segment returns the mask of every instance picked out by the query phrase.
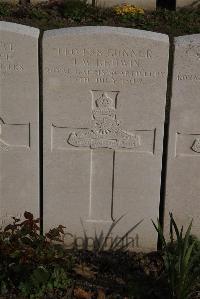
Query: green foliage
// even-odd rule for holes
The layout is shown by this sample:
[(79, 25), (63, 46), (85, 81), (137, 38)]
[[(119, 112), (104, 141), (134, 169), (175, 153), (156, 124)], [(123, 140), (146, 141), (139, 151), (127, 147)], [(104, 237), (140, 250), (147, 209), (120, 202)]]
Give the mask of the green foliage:
[(29, 16), (31, 17), (29, 18), (41, 20), (44, 19), (48, 19), (49, 17), (48, 13), (41, 9), (42, 8), (37, 7), (33, 7), (30, 11)]
[(87, 1), (85, 0), (65, 0), (63, 5), (62, 8), (61, 13), (62, 13), (64, 17), (70, 18), (75, 21), (78, 22), (79, 22), (88, 15), (90, 9), (92, 9), (92, 7), (91, 6), (86, 4)]
[[(87, 295), (96, 290), (95, 297), (98, 292), (99, 285), (104, 286), (106, 292), (108, 286), (108, 293), (120, 294), (124, 297), (142, 299), (169, 298), (169, 288), (171, 292), (171, 298), (178, 299), (198, 298), (200, 286), (200, 242), (190, 234), (192, 222), (184, 235), (183, 228), (179, 231), (171, 213), (170, 242), (166, 241), (160, 224), (154, 225), (163, 244), (163, 253), (153, 252), (148, 254), (123, 252), (128, 249), (129, 243), (123, 241), (141, 224), (143, 220), (137, 223), (121, 237), (112, 237), (114, 230), (124, 215), (113, 222), (105, 235), (101, 232), (94, 237), (94, 251), (74, 251), (65, 249), (63, 242), (64, 236), (64, 228), (61, 224), (56, 228), (51, 229), (47, 234), (41, 235), (39, 229), (39, 219), (35, 219), (31, 213), (25, 212), (23, 222), (13, 216), (13, 223), (0, 230), (0, 294), (9, 298), (26, 298), (33, 299), (68, 298), (74, 293)], [(89, 246), (88, 242), (92, 238), (88, 238), (84, 227), (85, 246)], [(88, 286), (86, 293), (83, 288), (76, 285)], [(109, 298), (119, 298), (114, 296)]]
[(0, 16), (5, 16), (5, 17), (10, 15), (11, 11), (10, 13), (10, 6), (7, 4), (3, 2), (4, 3), (0, 3)]
[(20, 289), (23, 296), (30, 297), (30, 299), (34, 299), (41, 298), (46, 294), (53, 294), (55, 290), (59, 289), (64, 291), (65, 290), (71, 285), (71, 280), (68, 275), (64, 269), (57, 266), (52, 268), (48, 269), (43, 266), (40, 266), (33, 271), (28, 280), (25, 281), (20, 283), (19, 288)]
[(194, 274), (199, 280), (200, 283), (200, 240), (198, 239), (194, 236), (190, 236), (190, 237), (189, 241), (191, 245), (194, 241), (195, 243), (192, 254), (191, 258), (192, 270)]
[(171, 298), (176, 299), (188, 299), (191, 293), (192, 287), (195, 283), (195, 278), (194, 274), (192, 270), (192, 259), (198, 258), (194, 251), (196, 244), (196, 240), (192, 239), (191, 234), (192, 221), (190, 224), (185, 234), (183, 232), (183, 227), (179, 230), (175, 221), (172, 214), (170, 212), (170, 241), (168, 244), (164, 234), (161, 226), (158, 220), (157, 226), (153, 221), (153, 224), (159, 235), (160, 240), (162, 244), (163, 249), (165, 266), (168, 277), (171, 294)]
[(137, 13), (139, 14), (131, 14), (133, 15), (129, 14), (131, 15), (128, 14), (120, 16), (121, 20), (124, 22), (135, 22), (139, 23), (139, 22), (141, 23), (145, 21), (145, 15), (141, 14)]
[(43, 236), (40, 234), (39, 225), (39, 219), (34, 219), (32, 214), (28, 212), (24, 213), (25, 220), (21, 221), (13, 216), (13, 223), (0, 230), (0, 294), (3, 295), (13, 292), (17, 294), (26, 296), (31, 299), (43, 298), (45, 294), (52, 293), (59, 289), (65, 289), (70, 285), (71, 281), (69, 277), (74, 263), (72, 257), (66, 250), (62, 244), (63, 243), (64, 227), (61, 225), (51, 230)]
[(141, 13), (126, 13), (122, 15), (116, 14), (113, 8), (100, 7), (96, 7), (86, 3), (86, 0), (55, 0), (36, 5), (26, 4), (27, 5), (20, 4), (16, 5), (12, 5), (8, 3), (0, 3), (0, 20), (7, 20), (16, 21), (22, 23), (46, 30), (55, 28), (66, 27), (77, 25), (94, 25), (117, 26), (141, 29), (159, 32), (168, 34), (172, 36), (176, 36), (193, 33), (200, 33), (200, 4), (196, 0), (196, 4), (174, 11), (170, 11), (162, 9), (150, 12)]

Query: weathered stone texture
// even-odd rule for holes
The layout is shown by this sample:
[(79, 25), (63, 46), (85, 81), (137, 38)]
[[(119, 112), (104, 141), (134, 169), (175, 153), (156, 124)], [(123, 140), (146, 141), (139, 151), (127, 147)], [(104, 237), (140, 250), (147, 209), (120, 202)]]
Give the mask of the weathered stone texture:
[(192, 35), (175, 38), (175, 45), (174, 70), (173, 78), (172, 95), (170, 122), (168, 158), (167, 176), (166, 193), (165, 224), (165, 230), (169, 231), (169, 212), (173, 212), (175, 218), (179, 226), (186, 225), (194, 218), (193, 233), (200, 236), (200, 202), (199, 198), (200, 188), (200, 117), (199, 119), (200, 110), (200, 35)]
[(38, 130), (39, 100), (38, 59), (38, 42), (39, 30), (29, 27), (6, 22), (0, 22), (0, 212), (1, 224), (7, 223), (11, 216), (16, 216), (27, 210), (38, 216), (39, 212), (39, 145)]
[[(150, 250), (156, 247), (156, 234), (150, 221), (158, 217), (159, 210), (161, 166), (167, 78), (168, 58), (168, 37), (160, 34), (128, 29), (105, 27), (83, 27), (48, 31), (44, 33), (43, 47), (44, 93), (44, 219), (45, 229), (60, 224), (66, 225), (68, 233), (76, 236), (82, 236), (81, 218), (89, 236), (94, 237), (94, 230), (107, 230), (113, 220), (125, 214), (127, 214), (116, 228), (115, 235), (120, 236), (140, 220), (145, 219), (132, 234), (134, 250)], [(69, 244), (72, 238), (69, 234), (65, 238)]]
[(176, 7), (179, 8), (187, 6), (190, 6), (194, 4), (195, 3), (198, 5), (197, 1), (193, 0), (176, 0)]

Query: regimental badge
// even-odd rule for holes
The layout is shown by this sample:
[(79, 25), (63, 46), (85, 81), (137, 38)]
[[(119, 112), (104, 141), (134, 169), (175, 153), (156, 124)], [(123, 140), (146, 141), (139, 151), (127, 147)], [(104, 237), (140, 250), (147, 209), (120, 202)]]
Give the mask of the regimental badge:
[(200, 153), (200, 138), (196, 138), (191, 148), (194, 152)]
[(88, 147), (92, 149), (103, 148), (117, 149), (122, 148), (130, 149), (140, 147), (141, 145), (141, 136), (127, 131), (120, 126), (120, 123), (116, 116), (117, 112), (113, 100), (103, 92), (100, 97), (95, 101), (95, 106), (92, 112), (92, 124), (91, 128), (86, 128), (78, 129), (70, 134), (67, 142), (71, 145), (77, 147)]

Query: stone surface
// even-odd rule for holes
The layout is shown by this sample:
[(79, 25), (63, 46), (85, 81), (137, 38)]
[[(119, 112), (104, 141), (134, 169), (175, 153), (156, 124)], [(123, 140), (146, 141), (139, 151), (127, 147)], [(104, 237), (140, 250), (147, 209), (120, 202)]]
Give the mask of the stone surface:
[(136, 250), (150, 250), (156, 248), (156, 234), (150, 220), (158, 217), (159, 210), (161, 166), (167, 78), (168, 60), (168, 37), (161, 34), (129, 29), (106, 27), (85, 27), (54, 30), (45, 32), (43, 41), (44, 99), (44, 220), (45, 230), (60, 224), (65, 225), (68, 233), (65, 238), (67, 245), (72, 244), (72, 239), (77, 237), (81, 245), (83, 230), (81, 224), (81, 219), (89, 237), (94, 237), (95, 232), (106, 231), (115, 219), (126, 214), (117, 226), (113, 235), (121, 237), (132, 226), (144, 219), (131, 236), (132, 240), (131, 249)]
[(32, 212), (38, 216), (39, 212), (39, 150), (38, 145), (39, 141), (38, 134), (39, 96), (38, 65), (38, 42), (39, 30), (32, 28), (12, 23), (0, 22), (0, 224), (5, 224), (9, 221), (11, 216), (18, 216), (26, 210)]
[(179, 8), (190, 5), (194, 4), (194, 3), (198, 1), (192, 0), (176, 0), (176, 7)]
[[(125, 3), (132, 4), (138, 7), (140, 7), (148, 10), (152, 10), (156, 9), (156, 0), (130, 0), (126, 1), (122, 0), (97, 0), (95, 1), (96, 5), (103, 6), (112, 6), (119, 5)], [(92, 3), (92, 0), (88, 0), (88, 3)]]
[(199, 116), (200, 110), (200, 103), (199, 99), (200, 95), (200, 34), (180, 37), (175, 39), (175, 48), (174, 69), (172, 93), (172, 99), (170, 121), (168, 160), (167, 174), (166, 197), (165, 222), (165, 230), (168, 231), (169, 227), (169, 212), (173, 212), (175, 218), (180, 226), (189, 224), (192, 218), (194, 219), (193, 232), (200, 237), (200, 202), (199, 198), (200, 188), (200, 120)]

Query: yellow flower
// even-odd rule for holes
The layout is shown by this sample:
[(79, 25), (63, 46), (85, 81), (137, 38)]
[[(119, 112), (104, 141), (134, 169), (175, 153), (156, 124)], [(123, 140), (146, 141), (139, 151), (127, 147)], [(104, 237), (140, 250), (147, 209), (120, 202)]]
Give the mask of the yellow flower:
[(139, 8), (133, 5), (129, 4), (123, 4), (121, 5), (115, 6), (114, 8), (114, 12), (118, 15), (124, 16), (125, 15), (131, 15), (140, 14), (144, 14), (144, 10), (141, 8)]

